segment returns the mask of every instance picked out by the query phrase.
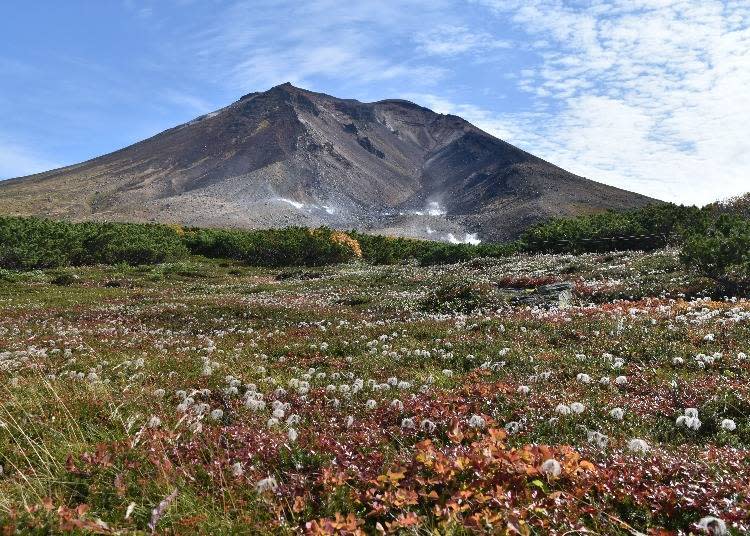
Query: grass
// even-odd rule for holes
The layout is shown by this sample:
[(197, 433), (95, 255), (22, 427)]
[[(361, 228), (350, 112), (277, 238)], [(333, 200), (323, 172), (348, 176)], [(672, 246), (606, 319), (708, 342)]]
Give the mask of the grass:
[[(712, 295), (712, 284), (682, 269), (673, 250), (598, 255), (525, 255), (435, 267), (343, 265), (301, 271), (253, 268), (230, 262), (193, 257), (177, 263), (147, 267), (97, 266), (60, 270), (0, 273), (0, 525), (10, 532), (179, 533), (345, 533), (404, 532), (462, 534), (482, 532), (553, 534), (587, 530), (611, 535), (653, 531), (697, 531), (702, 516), (720, 516), (735, 535), (750, 531), (750, 500), (745, 488), (750, 474), (750, 391), (748, 369), (750, 303)], [(568, 280), (577, 286), (574, 306), (564, 309), (511, 305), (502, 288)], [(674, 424), (686, 408), (697, 408), (702, 424), (696, 432)], [(627, 447), (633, 438), (646, 440), (650, 451), (638, 455)], [(582, 403), (583, 413), (561, 415), (556, 406)], [(550, 457), (562, 464), (558, 476), (540, 470)], [(471, 307), (455, 306), (453, 288), (471, 298)], [(606, 447), (589, 441), (591, 431), (607, 436)], [(624, 410), (623, 421), (609, 416), (616, 406)], [(735, 431), (722, 429), (723, 419), (733, 419)]]

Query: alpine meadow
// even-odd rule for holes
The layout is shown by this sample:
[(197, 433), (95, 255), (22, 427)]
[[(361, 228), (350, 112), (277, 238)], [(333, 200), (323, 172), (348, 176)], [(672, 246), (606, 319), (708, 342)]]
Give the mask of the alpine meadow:
[(127, 0), (97, 3), (41, 1), (31, 4), (9, 1), (0, 20), (0, 232), (0, 534), (209, 535), (302, 535), (717, 536), (750, 534), (750, 162), (748, 88), (750, 6), (727, 0), (368, 0), (346, 4), (329, 0)]

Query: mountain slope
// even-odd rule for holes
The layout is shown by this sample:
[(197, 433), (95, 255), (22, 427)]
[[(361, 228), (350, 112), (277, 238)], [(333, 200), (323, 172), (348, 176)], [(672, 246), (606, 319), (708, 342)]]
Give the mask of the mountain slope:
[(642, 206), (652, 199), (575, 176), (484, 132), (457, 116), (438, 114), (407, 101), (387, 100), (371, 103), (340, 99), (284, 84), (262, 93), (252, 93), (227, 107), (113, 153), (80, 164), (27, 177), (0, 182), (0, 213), (29, 214), (68, 218), (166, 222), (205, 226), (265, 227), (291, 225), (324, 225), (454, 241), (503, 239), (517, 236), (526, 226), (549, 217)]

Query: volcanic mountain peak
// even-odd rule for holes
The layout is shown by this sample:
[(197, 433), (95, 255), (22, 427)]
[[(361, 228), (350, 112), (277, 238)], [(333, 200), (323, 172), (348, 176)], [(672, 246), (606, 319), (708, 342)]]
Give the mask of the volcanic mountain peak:
[(269, 227), (286, 225), (329, 226), (454, 241), (492, 240), (513, 237), (530, 224), (554, 216), (639, 206), (654, 200), (575, 176), (480, 130), (458, 116), (439, 114), (409, 101), (393, 99), (367, 103), (316, 93), (284, 83), (264, 92), (249, 93), (232, 104), (126, 148), (77, 165), (0, 183), (0, 212), (83, 219), (157, 221), (205, 226)]

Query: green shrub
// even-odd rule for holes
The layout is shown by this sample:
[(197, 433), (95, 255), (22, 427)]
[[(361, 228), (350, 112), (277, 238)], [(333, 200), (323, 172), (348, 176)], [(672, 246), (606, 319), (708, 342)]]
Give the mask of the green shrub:
[(475, 256), (472, 245), (462, 244), (450, 244), (431, 242), (427, 242), (418, 255), (419, 264), (423, 266), (446, 264), (452, 264), (469, 260)]
[(300, 227), (290, 227), (282, 229), (256, 230), (227, 230), (193, 229), (186, 233), (185, 242), (191, 252), (209, 257), (237, 259), (256, 266), (317, 266), (347, 262), (361, 256), (360, 247), (356, 240), (343, 233), (324, 227), (312, 230)]
[(154, 264), (181, 258), (188, 253), (182, 241), (179, 230), (163, 225), (112, 223), (74, 223), (36, 218), (0, 217), (0, 267), (17, 270), (100, 264)]
[(441, 264), (449, 264), (461, 262), (480, 257), (504, 257), (516, 252), (518, 248), (516, 243), (497, 244), (493, 243), (475, 245), (465, 244), (452, 244), (424, 240), (363, 234), (353, 231), (349, 233), (361, 243), (363, 260), (372, 264), (382, 264), (387, 265), (407, 262), (414, 259), (423, 266)]
[(534, 252), (578, 253), (623, 250), (651, 250), (661, 248), (668, 244), (678, 243), (684, 234), (701, 226), (708, 216), (708, 212), (694, 207), (687, 207), (663, 203), (625, 212), (609, 212), (572, 218), (563, 218), (555, 219), (531, 228), (522, 235), (523, 250)]
[(468, 313), (485, 306), (490, 302), (489, 295), (490, 291), (488, 287), (475, 284), (457, 283), (446, 283), (439, 286), (430, 293), (422, 302), (422, 309), (428, 312), (439, 313)]
[[(176, 231), (170, 227), (153, 225), (119, 224), (110, 224), (100, 225), (94, 224), (93, 228), (88, 230), (83, 241), (83, 250), (79, 264), (111, 264), (124, 263), (130, 265), (137, 265), (158, 264), (182, 258), (188, 254), (187, 249)], [(93, 224), (81, 224), (87, 226)]]
[(413, 239), (365, 234), (350, 230), (349, 234), (358, 240), (360, 244), (363, 258), (366, 262), (377, 265), (390, 265), (402, 263), (414, 257), (416, 251), (420, 246), (421, 241)]
[(730, 294), (747, 293), (750, 289), (750, 220), (725, 214), (718, 217), (715, 222), (709, 224), (703, 229), (686, 237), (682, 250), (681, 259), (688, 267), (693, 267), (701, 274), (716, 281)]
[(69, 286), (73, 284), (78, 281), (78, 277), (75, 275), (67, 272), (63, 272), (53, 277), (50, 283), (57, 286)]

